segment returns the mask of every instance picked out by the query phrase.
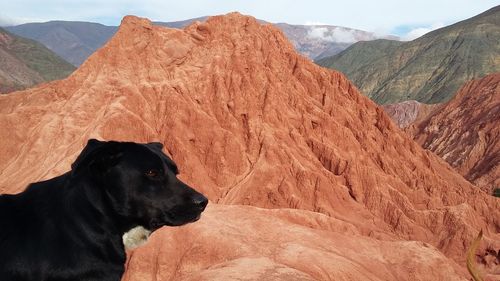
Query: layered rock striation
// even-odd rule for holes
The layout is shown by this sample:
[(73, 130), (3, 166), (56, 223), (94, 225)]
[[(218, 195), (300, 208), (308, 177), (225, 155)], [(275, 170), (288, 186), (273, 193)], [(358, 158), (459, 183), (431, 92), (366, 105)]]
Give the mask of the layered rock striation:
[(414, 135), (415, 140), (425, 148), (430, 150), (439, 155), (467, 179), (488, 193), (493, 193), (493, 189), (500, 188), (500, 79), (500, 73), (496, 73), (466, 83), (457, 93), (454, 98), (428, 117), (416, 123), (409, 128), (410, 133)]

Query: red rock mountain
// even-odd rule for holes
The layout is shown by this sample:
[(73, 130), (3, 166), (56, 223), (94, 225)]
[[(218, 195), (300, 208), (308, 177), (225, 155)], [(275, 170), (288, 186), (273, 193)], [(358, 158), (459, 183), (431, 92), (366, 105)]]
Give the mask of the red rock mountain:
[[(223, 16), (212, 17), (203, 23), (194, 23), (183, 30), (153, 26), (149, 20), (127, 16), (116, 35), (67, 79), (47, 84), (37, 88), (0, 97), (0, 125), (2, 129), (0, 152), (0, 192), (19, 192), (30, 182), (48, 178), (66, 171), (89, 137), (146, 142), (160, 140), (181, 169), (181, 178), (207, 195), (212, 203), (200, 221), (183, 227), (163, 228), (152, 235), (149, 242), (131, 253), (124, 280), (277, 280), (466, 280), (465, 250), (481, 228), (486, 234), (480, 251), (488, 247), (497, 250), (500, 246), (500, 202), (472, 185), (437, 156), (423, 149), (395, 126), (381, 108), (362, 95), (342, 74), (318, 66), (298, 54), (277, 28), (260, 24), (253, 18), (234, 13)], [(495, 270), (485, 265), (484, 270), (493, 274)]]
[(434, 152), (445, 160), (467, 179), (487, 192), (492, 193), (494, 188), (500, 188), (500, 73), (495, 73), (480, 79), (473, 80), (465, 84), (457, 93), (452, 100), (445, 104), (424, 120), (415, 124), (410, 129), (415, 136), (415, 140), (425, 148)]

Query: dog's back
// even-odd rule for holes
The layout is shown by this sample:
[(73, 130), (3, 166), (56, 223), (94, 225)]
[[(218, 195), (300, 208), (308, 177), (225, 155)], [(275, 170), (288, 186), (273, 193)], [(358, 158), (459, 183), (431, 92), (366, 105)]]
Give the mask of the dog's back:
[[(0, 195), (0, 249), (2, 249), (0, 256), (0, 278), (7, 281), (22, 280), (119, 280), (123, 270), (121, 267), (113, 268), (112, 264), (103, 266), (102, 259), (94, 260), (95, 252), (102, 251), (102, 245), (97, 245), (98, 241), (92, 241), (92, 233), (77, 221), (73, 221), (70, 203), (65, 201), (68, 196), (68, 191), (64, 186), (66, 175), (61, 176), (47, 181), (31, 184), (24, 192), (14, 195)], [(85, 232), (89, 232), (89, 239), (85, 239), (86, 235), (74, 236), (75, 232)], [(114, 257), (102, 257), (106, 259)]]

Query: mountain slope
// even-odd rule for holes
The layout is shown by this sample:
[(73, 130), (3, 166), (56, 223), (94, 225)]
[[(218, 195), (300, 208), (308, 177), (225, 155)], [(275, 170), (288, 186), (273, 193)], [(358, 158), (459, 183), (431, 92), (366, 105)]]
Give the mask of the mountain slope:
[[(360, 93), (342, 74), (319, 67), (297, 53), (280, 30), (271, 25), (261, 25), (253, 18), (233, 13), (193, 24), (182, 30), (155, 26), (148, 20), (129, 16), (124, 19), (119, 30), (109, 42), (95, 53), (70, 78), (0, 98), (0, 126), (10, 135), (0, 149), (0, 192), (18, 193), (29, 182), (51, 177), (66, 171), (89, 137), (146, 142), (160, 141), (179, 166), (182, 179), (208, 196), (213, 204), (203, 223), (176, 229), (164, 228), (153, 234), (157, 247), (138, 249), (128, 265), (130, 280), (142, 280), (136, 275), (152, 274), (162, 281), (171, 275), (198, 281), (197, 272), (210, 271), (209, 279), (244, 279), (248, 270), (282, 269), (281, 273), (312, 279), (359, 280), (400, 280), (403, 273), (411, 275), (414, 280), (442, 279), (445, 274), (463, 280), (467, 275), (464, 266), (466, 248), (482, 228), (485, 234), (484, 245), (499, 248), (500, 202), (469, 183), (438, 157), (422, 148), (394, 125), (384, 111)], [(274, 219), (281, 216), (285, 218), (275, 229), (268, 229)], [(165, 245), (171, 245), (177, 256), (171, 256)], [(321, 238), (327, 239), (328, 245), (323, 245)], [(247, 207), (223, 205), (252, 205)]]
[(75, 68), (42, 45), (35, 41), (19, 37), (8, 32), (0, 27), (0, 94), (27, 88), (40, 83), (67, 77)]
[(477, 16), (441, 29), (436, 30), (410, 42), (384, 42), (378, 41), (357, 43), (336, 56), (317, 61), (320, 65), (338, 70), (346, 74), (361, 91), (379, 104), (394, 103), (409, 100), (415, 100), (425, 103), (437, 103), (448, 101), (461, 85), (465, 82), (500, 70), (500, 5)]
[(443, 105), (426, 119), (412, 126), (413, 133), (415, 140), (425, 148), (430, 150), (440, 156), (469, 180), (492, 195), (494, 188), (500, 187), (500, 72), (467, 83), (461, 88), (452, 100)]
[[(335, 56), (335, 69), (342, 70), (347, 70), (351, 68), (358, 71), (375, 61), (383, 61), (383, 58), (390, 55), (400, 47), (400, 46), (405, 44), (405, 42), (383, 39), (377, 39), (379, 40), (357, 42), (349, 47), (346, 51), (342, 52)], [(325, 65), (333, 58), (325, 58), (318, 61), (318, 64), (329, 67), (329, 65)], [(352, 76), (356, 73), (344, 71), (346, 75)], [(365, 83), (370, 83), (370, 81), (366, 81)]]

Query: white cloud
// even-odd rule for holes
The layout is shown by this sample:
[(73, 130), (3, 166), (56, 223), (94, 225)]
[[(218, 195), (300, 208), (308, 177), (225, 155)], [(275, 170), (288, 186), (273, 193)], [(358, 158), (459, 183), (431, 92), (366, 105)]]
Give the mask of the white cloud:
[(378, 27), (370, 30), (374, 35), (377, 38), (386, 38), (392, 34), (391, 31), (391, 29), (386, 27)]
[(311, 38), (322, 39), (331, 42), (335, 42), (352, 43), (357, 41), (353, 31), (344, 29), (342, 28), (338, 28), (330, 29), (326, 27), (314, 26), (310, 26), (308, 36)]
[(421, 27), (410, 30), (408, 33), (401, 38), (404, 41), (410, 41), (422, 36), (427, 33), (436, 29), (441, 28), (445, 26), (443, 23), (440, 22), (432, 24), (430, 27)]
[(308, 36), (311, 38), (325, 39), (326, 35), (326, 34), (328, 31), (329, 30), (325, 27), (319, 27), (311, 26), (309, 30)]
[(329, 25), (326, 23), (315, 21), (306, 21), (307, 22), (303, 25), (313, 26), (322, 25)]

